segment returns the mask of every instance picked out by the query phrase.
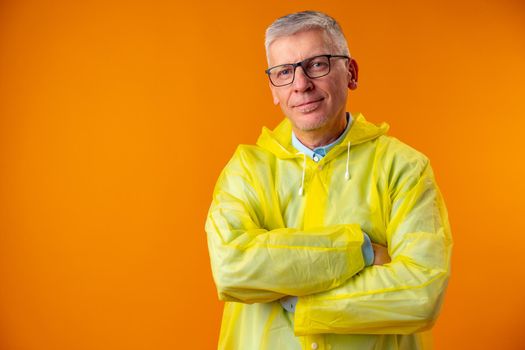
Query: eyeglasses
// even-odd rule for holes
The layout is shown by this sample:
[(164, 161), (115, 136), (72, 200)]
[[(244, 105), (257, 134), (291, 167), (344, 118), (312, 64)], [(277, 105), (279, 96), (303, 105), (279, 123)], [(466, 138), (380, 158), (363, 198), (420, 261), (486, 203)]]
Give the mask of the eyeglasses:
[(306, 76), (312, 79), (328, 75), (330, 72), (330, 58), (341, 58), (350, 59), (350, 57), (343, 55), (331, 55), (327, 54), (312, 57), (296, 63), (279, 65), (267, 69), (265, 72), (268, 76), (272, 85), (279, 87), (291, 84), (293, 83), (295, 76), (296, 67), (302, 67)]

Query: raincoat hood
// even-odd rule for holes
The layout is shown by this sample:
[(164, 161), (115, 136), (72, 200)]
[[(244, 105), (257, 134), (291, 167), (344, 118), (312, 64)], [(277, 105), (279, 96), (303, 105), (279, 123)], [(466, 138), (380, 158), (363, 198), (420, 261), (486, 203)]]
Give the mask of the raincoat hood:
[[(286, 118), (273, 130), (264, 127), (261, 134), (258, 139), (257, 145), (269, 151), (279, 158), (284, 159), (297, 157), (297, 151), (293, 146), (291, 141), (292, 129), (291, 122)], [(387, 133), (389, 129), (389, 125), (383, 122), (378, 126), (367, 121), (361, 113), (356, 113), (352, 124), (349, 131), (345, 137), (330, 153), (340, 153), (336, 150), (346, 149), (346, 145), (350, 142), (353, 146), (376, 138)]]

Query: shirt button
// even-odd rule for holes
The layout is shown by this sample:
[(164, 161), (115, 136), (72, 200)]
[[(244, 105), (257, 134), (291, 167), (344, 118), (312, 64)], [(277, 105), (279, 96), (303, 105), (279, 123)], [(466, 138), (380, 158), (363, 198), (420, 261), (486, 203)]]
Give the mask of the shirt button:
[(314, 341), (311, 345), (311, 348), (314, 350), (318, 349), (318, 344), (315, 342)]
[(319, 158), (316, 154), (313, 158), (314, 161), (317, 162), (319, 161)]

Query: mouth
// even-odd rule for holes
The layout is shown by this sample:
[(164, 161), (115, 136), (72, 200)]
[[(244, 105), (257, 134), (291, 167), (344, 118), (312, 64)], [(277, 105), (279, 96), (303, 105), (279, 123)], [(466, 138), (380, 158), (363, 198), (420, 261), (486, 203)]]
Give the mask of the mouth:
[(293, 108), (299, 110), (300, 112), (307, 113), (313, 111), (319, 107), (324, 99), (325, 98), (320, 98), (313, 100), (304, 102), (293, 106)]

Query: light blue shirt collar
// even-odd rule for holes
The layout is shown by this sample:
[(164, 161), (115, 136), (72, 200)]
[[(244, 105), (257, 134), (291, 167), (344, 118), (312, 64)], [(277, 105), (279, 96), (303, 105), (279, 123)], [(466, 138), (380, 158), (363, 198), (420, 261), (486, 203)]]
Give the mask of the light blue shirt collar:
[(347, 124), (345, 129), (343, 133), (333, 142), (327, 145), (318, 147), (312, 150), (307, 147), (299, 141), (294, 132), (292, 130), (292, 145), (300, 152), (305, 154), (309, 157), (316, 162), (320, 161), (329, 151), (343, 140), (348, 132), (353, 121), (351, 114), (347, 111)]

